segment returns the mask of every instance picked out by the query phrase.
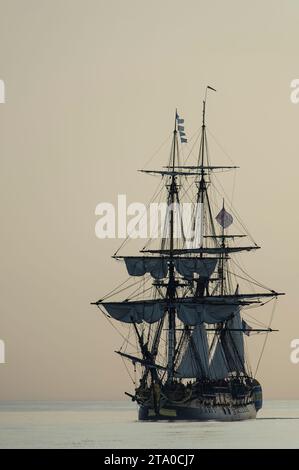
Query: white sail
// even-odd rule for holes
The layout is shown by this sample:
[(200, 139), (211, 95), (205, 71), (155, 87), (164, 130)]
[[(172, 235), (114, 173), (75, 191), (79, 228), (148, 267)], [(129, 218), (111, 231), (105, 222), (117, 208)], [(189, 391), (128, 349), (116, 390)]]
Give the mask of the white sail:
[(211, 378), (215, 380), (219, 380), (228, 377), (229, 373), (229, 371), (226, 360), (223, 348), (222, 347), (221, 341), (219, 337), (218, 340), (210, 365), (210, 370)]
[(204, 205), (202, 202), (198, 202), (196, 205), (194, 221), (194, 237), (192, 245), (193, 245), (193, 248), (202, 247), (203, 245), (203, 234), (204, 222), (203, 218), (204, 212)]
[(204, 324), (195, 327), (192, 333), (186, 350), (178, 367), (176, 371), (176, 375), (182, 378), (207, 378), (209, 374), (209, 352), (207, 336)]
[[(212, 379), (222, 379), (229, 376), (229, 372), (235, 372), (239, 373), (245, 371), (244, 354), (244, 340), (242, 331), (224, 331), (218, 339), (217, 345), (215, 349), (210, 365)], [(240, 309), (238, 308), (233, 318), (227, 321), (225, 328), (243, 330), (241, 315), (240, 317)]]

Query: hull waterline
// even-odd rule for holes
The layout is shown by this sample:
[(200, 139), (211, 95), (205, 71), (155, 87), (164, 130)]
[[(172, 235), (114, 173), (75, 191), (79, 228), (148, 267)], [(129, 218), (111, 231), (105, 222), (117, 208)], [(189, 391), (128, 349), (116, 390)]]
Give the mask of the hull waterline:
[(141, 421), (180, 420), (208, 421), (212, 420), (217, 421), (239, 421), (251, 419), (255, 419), (257, 414), (256, 406), (253, 403), (239, 406), (238, 405), (220, 406), (215, 407), (211, 406), (199, 405), (192, 404), (182, 406), (174, 405), (167, 405), (157, 411), (150, 407), (142, 404), (139, 408), (138, 419)]

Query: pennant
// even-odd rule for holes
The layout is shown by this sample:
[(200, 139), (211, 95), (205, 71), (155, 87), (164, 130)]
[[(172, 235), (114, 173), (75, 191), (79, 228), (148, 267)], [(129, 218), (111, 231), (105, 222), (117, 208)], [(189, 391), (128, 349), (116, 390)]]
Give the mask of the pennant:
[(233, 222), (233, 218), (232, 215), (227, 212), (224, 207), (223, 207), (219, 213), (216, 217), (217, 222), (224, 228), (228, 228)]
[(212, 86), (207, 86), (207, 89), (210, 89), (216, 92), (217, 90), (211, 87)]
[(184, 119), (179, 117), (178, 113), (176, 111), (176, 120), (178, 125), (178, 129), (180, 137), (181, 143), (187, 143), (187, 140), (185, 132), (184, 123)]

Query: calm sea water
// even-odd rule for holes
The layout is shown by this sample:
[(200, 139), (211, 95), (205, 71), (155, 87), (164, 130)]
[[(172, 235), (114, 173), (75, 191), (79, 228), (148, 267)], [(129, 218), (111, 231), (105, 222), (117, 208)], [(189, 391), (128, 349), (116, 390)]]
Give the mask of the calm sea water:
[(180, 448), (299, 448), (299, 401), (267, 401), (257, 420), (230, 423), (208, 422), (204, 423), (196, 422), (138, 422), (136, 406), (128, 402), (0, 402), (0, 448), (105, 448), (109, 449), (118, 448)]

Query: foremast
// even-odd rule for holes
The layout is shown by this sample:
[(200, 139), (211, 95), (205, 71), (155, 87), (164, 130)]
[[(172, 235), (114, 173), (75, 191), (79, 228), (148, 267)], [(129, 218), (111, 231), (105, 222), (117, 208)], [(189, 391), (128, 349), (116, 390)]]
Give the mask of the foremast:
[(174, 262), (173, 258), (174, 242), (174, 205), (178, 198), (178, 191), (175, 172), (176, 153), (178, 145), (177, 138), (177, 109), (175, 115), (175, 119), (173, 135), (172, 154), (172, 169), (171, 182), (169, 186), (168, 201), (168, 209), (170, 212), (170, 216), (169, 220), (170, 226), (169, 254), (168, 271), (168, 283), (166, 292), (168, 303), (168, 339), (167, 382), (171, 382), (174, 377), (175, 354), (176, 346), (176, 313), (174, 305), (176, 294), (176, 284)]
[(199, 213), (199, 218), (200, 228), (199, 235), (200, 233), (199, 242), (199, 247), (203, 248), (203, 242), (204, 220), (204, 200), (207, 188), (205, 180), (204, 163), (206, 137), (205, 114), (205, 110), (206, 100), (203, 101), (202, 123), (202, 127), (200, 146), (198, 160), (198, 166), (201, 167), (200, 174), (200, 180), (198, 184), (197, 203), (198, 207), (200, 208)]

